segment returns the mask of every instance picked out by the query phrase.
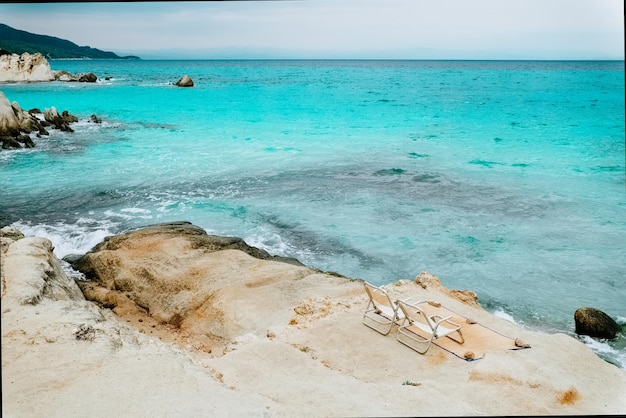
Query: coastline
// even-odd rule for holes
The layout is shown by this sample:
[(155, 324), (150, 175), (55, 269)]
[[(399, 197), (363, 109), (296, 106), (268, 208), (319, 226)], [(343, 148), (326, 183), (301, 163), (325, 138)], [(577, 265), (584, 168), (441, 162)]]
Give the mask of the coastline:
[(626, 414), (626, 372), (602, 360), (580, 341), (563, 334), (546, 334), (527, 330), (456, 297), (455, 292), (437, 284), (438, 280), (420, 283), (404, 280), (385, 286), (392, 298), (433, 300), (500, 333), (529, 342), (531, 350), (488, 352), (484, 358), (468, 363), (435, 346), (422, 356), (396, 341), (395, 329), (386, 337), (361, 324), (368, 298), (360, 281), (328, 274), (274, 260), (261, 260), (234, 248), (210, 252), (212, 267), (226, 284), (215, 294), (224, 317), (233, 319), (230, 338), (221, 340), (209, 350), (181, 331), (132, 309), (120, 309), (116, 312), (85, 300), (76, 283), (64, 273), (49, 241), (43, 238), (28, 237), (15, 240), (2, 237), (2, 355), (3, 413), (7, 416), (210, 416), (221, 415), (284, 416), (370, 416)]

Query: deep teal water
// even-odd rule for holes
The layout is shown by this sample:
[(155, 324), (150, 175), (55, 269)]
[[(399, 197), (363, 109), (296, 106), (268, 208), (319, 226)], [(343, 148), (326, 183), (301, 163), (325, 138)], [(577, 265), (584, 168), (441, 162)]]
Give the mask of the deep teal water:
[[(156, 222), (188, 220), (215, 234), (238, 236), (270, 253), (296, 257), (307, 265), (380, 284), (413, 278), (423, 270), (439, 276), (448, 288), (475, 290), (485, 307), (531, 328), (573, 334), (573, 311), (582, 306), (595, 306), (622, 322), (626, 322), (626, 220), (624, 86), (624, 62), (423, 61), (51, 61), (52, 68), (76, 72), (92, 71), (102, 79), (96, 84), (60, 83), (3, 84), (1, 90), (25, 109), (55, 106), (82, 118), (71, 135), (55, 132), (31, 150), (0, 151), (2, 190), (0, 225), (14, 224), (28, 234), (48, 236), (55, 243), (57, 254), (83, 253), (107, 235)], [(617, 364), (626, 365), (626, 337), (610, 343), (586, 340), (598, 353)], [(171, 85), (185, 73), (197, 84), (189, 90)], [(103, 119), (102, 125), (86, 122), (92, 113)]]

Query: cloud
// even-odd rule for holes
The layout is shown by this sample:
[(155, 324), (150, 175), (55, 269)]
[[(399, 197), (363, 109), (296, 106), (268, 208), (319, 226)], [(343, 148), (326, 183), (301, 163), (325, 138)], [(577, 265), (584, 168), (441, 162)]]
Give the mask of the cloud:
[(351, 57), (460, 58), (589, 58), (623, 58), (623, 3), (615, 0), (359, 0), (295, 0), (290, 1), (150, 2), (110, 3), (68, 3), (0, 5), (0, 15), (5, 23), (16, 28), (68, 39), (76, 43), (113, 51), (157, 53), (161, 50), (186, 50), (190, 55), (209, 54), (213, 51), (279, 51), (305, 58), (309, 56)]

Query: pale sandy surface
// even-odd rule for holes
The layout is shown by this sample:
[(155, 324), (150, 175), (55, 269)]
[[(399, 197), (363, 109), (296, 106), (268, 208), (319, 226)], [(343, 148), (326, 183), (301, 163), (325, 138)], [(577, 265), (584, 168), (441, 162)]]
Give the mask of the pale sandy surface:
[[(50, 254), (51, 246), (46, 239), (28, 238), (2, 243), (2, 417), (89, 417), (342, 416), (400, 416), (626, 414), (626, 372), (600, 359), (583, 344), (564, 334), (549, 335), (530, 331), (450, 297), (435, 288), (424, 289), (410, 280), (387, 286), (393, 297), (435, 300), (460, 313), (512, 337), (518, 337), (531, 344), (532, 349), (489, 353), (479, 361), (466, 362), (434, 346), (423, 356), (396, 341), (395, 330), (384, 337), (361, 323), (367, 299), (361, 282), (320, 274), (295, 280), (282, 262), (255, 260), (237, 250), (213, 252), (215, 265), (222, 265), (221, 275), (231, 274), (240, 285), (219, 292), (223, 310), (239, 327), (232, 340), (223, 340), (209, 351), (199, 342), (130, 311), (121, 316), (84, 299), (77, 286), (60, 269), (58, 260)], [(79, 340), (76, 335), (81, 324), (86, 331)], [(266, 274), (274, 268), (277, 274), (269, 281)], [(290, 277), (288, 283), (280, 280), (282, 276)]]

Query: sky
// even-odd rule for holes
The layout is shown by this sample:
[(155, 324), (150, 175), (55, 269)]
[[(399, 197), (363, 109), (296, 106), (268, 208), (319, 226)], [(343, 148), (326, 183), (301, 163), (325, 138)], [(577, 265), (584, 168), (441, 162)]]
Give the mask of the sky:
[(624, 60), (624, 5), (622, 0), (294, 0), (251, 1), (138, 2), (84, 2), (0, 4), (0, 21), (14, 28), (69, 40), (81, 46), (89, 46), (121, 55), (137, 55), (145, 59), (171, 58), (178, 59), (250, 58), (411, 59), (619, 59)]

